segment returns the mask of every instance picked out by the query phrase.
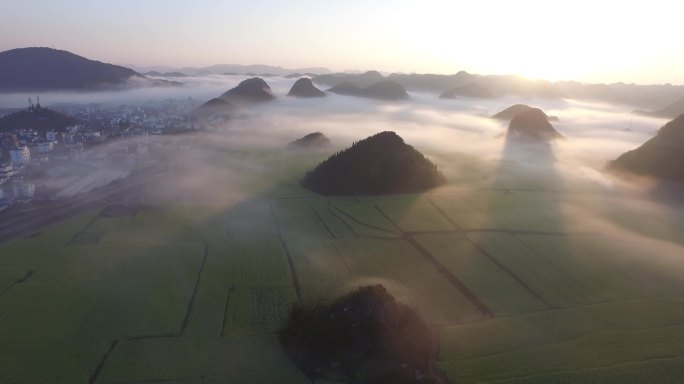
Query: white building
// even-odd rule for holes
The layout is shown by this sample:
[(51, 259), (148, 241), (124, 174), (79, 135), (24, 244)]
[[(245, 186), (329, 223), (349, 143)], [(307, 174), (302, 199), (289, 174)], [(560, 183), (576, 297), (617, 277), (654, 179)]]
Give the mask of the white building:
[(46, 131), (46, 140), (52, 142), (56, 142), (57, 140), (58, 135), (56, 132), (52, 131), (48, 131), (47, 133)]
[(10, 150), (10, 156), (12, 165), (17, 166), (21, 166), (26, 165), (30, 162), (31, 156), (29, 148), (26, 146), (21, 146)]
[(11, 163), (8, 163), (4, 164), (0, 164), (0, 185), (7, 181), (12, 176), (16, 173), (15, 172)]

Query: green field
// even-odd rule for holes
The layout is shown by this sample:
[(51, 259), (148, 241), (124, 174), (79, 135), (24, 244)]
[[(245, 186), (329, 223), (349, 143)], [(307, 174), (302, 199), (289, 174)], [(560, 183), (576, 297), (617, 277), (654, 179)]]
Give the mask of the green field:
[(236, 197), (230, 202), (148, 202), (134, 215), (115, 217), (100, 215), (105, 207), (57, 224), (36, 236), (0, 244), (0, 383), (307, 383), (307, 378), (287, 357), (275, 337), (294, 302), (324, 303), (360, 285), (382, 283), (400, 300), (413, 306), (440, 331), (441, 340), (437, 366), (455, 383), (684, 383), (684, 255), (681, 248), (684, 208), (674, 205), (657, 210), (618, 196), (596, 194), (584, 195), (535, 189), (507, 191), (493, 189), (472, 191), (443, 189), (420, 195), (348, 198), (316, 196), (298, 187), (295, 176), (318, 158), (296, 158), (294, 171), (284, 172), (285, 165), (274, 168), (273, 184), (255, 181), (245, 184), (249, 197)]

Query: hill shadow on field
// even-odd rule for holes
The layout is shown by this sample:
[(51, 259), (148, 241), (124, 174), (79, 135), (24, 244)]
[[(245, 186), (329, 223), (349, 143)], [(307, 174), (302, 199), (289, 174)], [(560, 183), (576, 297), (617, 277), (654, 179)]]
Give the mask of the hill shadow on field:
[[(529, 277), (533, 259), (548, 257), (544, 255), (532, 255), (536, 252), (529, 247), (528, 240), (550, 240), (560, 248), (566, 230), (560, 207), (562, 195), (563, 181), (556, 169), (556, 161), (552, 144), (544, 141), (509, 137), (505, 139), (501, 157), (488, 187), (464, 192), (451, 197), (436, 195), (432, 197), (433, 205), (450, 221), (457, 232), (448, 239), (442, 238), (425, 239), (425, 241), (441, 242), (441, 247), (447, 249), (442, 257), (491, 311), (490, 317), (508, 316), (551, 308), (555, 305)], [(439, 250), (439, 245), (433, 245), (432, 249)], [(515, 260), (524, 256), (527, 260)]]

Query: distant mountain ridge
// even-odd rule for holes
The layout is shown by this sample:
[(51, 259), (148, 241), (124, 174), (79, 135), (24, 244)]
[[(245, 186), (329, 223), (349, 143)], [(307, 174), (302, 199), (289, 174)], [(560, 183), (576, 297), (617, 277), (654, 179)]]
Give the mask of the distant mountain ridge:
[(530, 79), (516, 75), (483, 75), (473, 74), (463, 71), (451, 75), (441, 74), (414, 74), (393, 73), (384, 77), (376, 71), (369, 71), (361, 74), (335, 73), (312, 77), (314, 83), (333, 87), (343, 83), (352, 83), (362, 86), (367, 85), (369, 81), (378, 81), (382, 79), (392, 80), (400, 84), (408, 90), (443, 94), (447, 97), (456, 97), (460, 94), (469, 97), (475, 96), (492, 98), (496, 97), (517, 96), (536, 98), (569, 98), (625, 104), (646, 109), (660, 108), (684, 96), (684, 85), (659, 84), (647, 85), (619, 83), (605, 84), (595, 84), (572, 81), (561, 81), (553, 82), (536, 79)]
[(463, 85), (451, 89), (444, 92), (440, 95), (440, 98), (445, 98), (447, 99), (456, 98), (460, 96), (466, 97), (491, 99), (496, 97), (496, 94), (489, 89), (485, 86), (477, 82), (467, 84)]
[(410, 98), (402, 85), (392, 80), (381, 80), (364, 87), (359, 87), (356, 83), (348, 82), (339, 83), (326, 91), (330, 92), (345, 95), (362, 97), (385, 100), (402, 100)]
[(660, 109), (653, 111), (634, 111), (637, 113), (650, 116), (673, 118), (678, 116), (684, 113), (684, 96), (674, 102)]
[(130, 66), (142, 73), (149, 72), (168, 73), (172, 73), (176, 72), (194, 76), (209, 75), (222, 75), (227, 73), (231, 73), (241, 75), (252, 74), (252, 76), (259, 74), (270, 74), (280, 76), (284, 76), (297, 73), (300, 74), (316, 74), (318, 75), (332, 73), (329, 69), (322, 67), (298, 68), (289, 69), (278, 66), (259, 64), (250, 65), (230, 64), (218, 64), (204, 67), (181, 67), (181, 68), (165, 66)]
[(92, 60), (66, 51), (40, 47), (21, 48), (0, 52), (0, 92), (42, 91), (53, 90), (86, 90), (130, 86), (148, 86), (171, 85), (180, 84), (162, 80), (150, 79), (128, 68)]

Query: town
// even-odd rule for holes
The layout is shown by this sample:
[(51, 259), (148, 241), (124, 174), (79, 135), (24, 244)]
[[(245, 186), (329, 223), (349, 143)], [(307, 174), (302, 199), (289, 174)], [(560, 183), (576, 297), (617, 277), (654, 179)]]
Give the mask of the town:
[(23, 110), (0, 110), (0, 119), (9, 121), (10, 126), (0, 130), (0, 210), (20, 202), (27, 202), (37, 199), (56, 199), (68, 197), (91, 190), (127, 176), (139, 166), (155, 162), (154, 149), (163, 145), (159, 137), (163, 135), (193, 132), (199, 129), (200, 124), (191, 118), (191, 111), (197, 106), (192, 98), (148, 101), (140, 105), (61, 105), (57, 108), (48, 109), (41, 106), (39, 97), (28, 98), (28, 106)]

